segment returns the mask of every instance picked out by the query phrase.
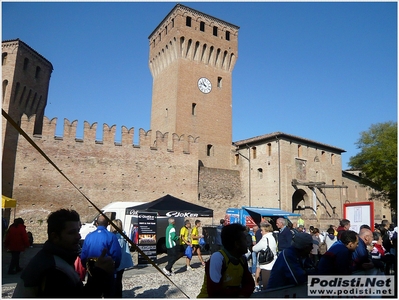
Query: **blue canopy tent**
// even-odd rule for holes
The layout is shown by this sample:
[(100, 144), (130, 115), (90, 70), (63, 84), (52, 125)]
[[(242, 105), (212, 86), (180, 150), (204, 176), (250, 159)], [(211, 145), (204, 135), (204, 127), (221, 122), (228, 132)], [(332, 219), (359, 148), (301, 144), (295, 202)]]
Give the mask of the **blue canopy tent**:
[(261, 223), (261, 218), (264, 217), (282, 217), (286, 218), (292, 216), (300, 216), (300, 214), (288, 212), (277, 208), (269, 208), (255, 207), (251, 207), (243, 206), (242, 208), (246, 210), (255, 222), (257, 224)]

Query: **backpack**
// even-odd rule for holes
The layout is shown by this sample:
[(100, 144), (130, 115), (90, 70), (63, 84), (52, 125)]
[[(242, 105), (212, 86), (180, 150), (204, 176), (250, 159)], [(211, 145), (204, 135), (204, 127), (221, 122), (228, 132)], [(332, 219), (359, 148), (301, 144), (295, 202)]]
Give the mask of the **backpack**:
[(319, 252), (322, 256), (323, 255), (327, 252), (327, 245), (324, 240), (323, 242), (319, 244)]

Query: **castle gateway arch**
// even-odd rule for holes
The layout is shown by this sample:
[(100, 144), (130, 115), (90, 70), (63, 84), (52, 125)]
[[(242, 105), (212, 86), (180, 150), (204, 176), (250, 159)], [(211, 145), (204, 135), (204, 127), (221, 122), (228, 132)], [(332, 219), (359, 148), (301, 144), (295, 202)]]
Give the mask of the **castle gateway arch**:
[(316, 203), (313, 203), (306, 192), (302, 189), (298, 189), (293, 193), (292, 198), (292, 211), (296, 213), (304, 214), (309, 215), (316, 214)]

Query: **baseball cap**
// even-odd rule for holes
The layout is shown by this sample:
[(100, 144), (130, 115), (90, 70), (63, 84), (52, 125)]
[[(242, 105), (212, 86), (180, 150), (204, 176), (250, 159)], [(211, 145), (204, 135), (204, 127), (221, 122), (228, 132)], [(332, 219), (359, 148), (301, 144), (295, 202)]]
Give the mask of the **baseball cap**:
[(292, 244), (295, 248), (299, 249), (304, 248), (307, 246), (311, 244), (313, 245), (314, 244), (318, 245), (319, 244), (317, 240), (314, 240), (310, 234), (306, 233), (298, 233), (294, 236)]

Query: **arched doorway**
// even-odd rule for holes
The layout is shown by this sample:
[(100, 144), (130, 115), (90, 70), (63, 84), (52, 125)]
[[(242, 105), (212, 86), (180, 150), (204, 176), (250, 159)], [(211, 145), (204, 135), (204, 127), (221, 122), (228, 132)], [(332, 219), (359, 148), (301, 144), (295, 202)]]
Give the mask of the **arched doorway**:
[(299, 189), (295, 191), (292, 196), (292, 212), (303, 214), (305, 209), (307, 206), (309, 202), (308, 201), (308, 197), (307, 193), (303, 190), (301, 189)]

